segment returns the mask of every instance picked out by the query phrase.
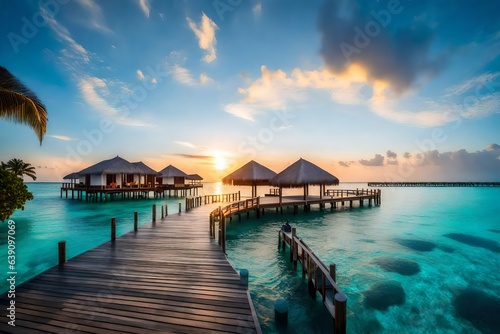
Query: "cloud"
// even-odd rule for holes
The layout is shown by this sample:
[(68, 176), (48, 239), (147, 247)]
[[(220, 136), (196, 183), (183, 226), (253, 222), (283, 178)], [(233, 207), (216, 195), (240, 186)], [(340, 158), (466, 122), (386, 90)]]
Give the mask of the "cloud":
[(101, 8), (96, 4), (94, 0), (77, 0), (77, 4), (78, 3), (90, 13), (90, 17), (86, 17), (81, 20), (85, 22), (85, 26), (107, 33), (112, 33), (112, 31), (108, 28), (104, 22), (104, 17)]
[(486, 149), (489, 151), (496, 151), (500, 150), (500, 145), (499, 145), (495, 143), (491, 143), (493, 144), (489, 144)]
[(68, 141), (77, 140), (77, 139), (62, 135), (49, 135), (49, 137), (50, 137), (61, 140), (66, 141)]
[(169, 73), (173, 79), (182, 84), (188, 86), (194, 87), (202, 85), (207, 85), (214, 82), (214, 80), (204, 73), (200, 74), (199, 78), (195, 78), (191, 73), (190, 70), (178, 64), (174, 64), (172, 65), (168, 65), (168, 69)]
[[(255, 120), (256, 116), (267, 111), (281, 109), (307, 100), (308, 92), (312, 90), (328, 92), (334, 103), (365, 106), (374, 113), (383, 118), (398, 123), (410, 124), (414, 126), (430, 127), (442, 125), (455, 121), (459, 118), (477, 118), (500, 112), (500, 92), (485, 90), (480, 97), (459, 105), (450, 99), (442, 98), (438, 100), (422, 99), (418, 108), (413, 110), (402, 108), (398, 100), (389, 97), (388, 84), (380, 81), (374, 82), (371, 91), (364, 89), (367, 85), (367, 72), (358, 65), (351, 65), (343, 75), (335, 74), (324, 68), (313, 70), (303, 70), (297, 67), (289, 73), (282, 70), (271, 71), (264, 64), (261, 68), (261, 77), (252, 82), (246, 73), (239, 73), (247, 84), (247, 88), (239, 88), (238, 92), (243, 95), (239, 102), (227, 104), (223, 110), (236, 116), (249, 120)], [(490, 81), (498, 77), (491, 75), (473, 81), (477, 83), (481, 82), (488, 87), (493, 87), (494, 83)]]
[(49, 14), (46, 9), (40, 6), (40, 12), (50, 28), (56, 35), (58, 39), (62, 42), (66, 43), (69, 47), (71, 53), (66, 52), (66, 55), (74, 59), (87, 63), (90, 61), (90, 53), (80, 44), (75, 41), (71, 36), (70, 32), (63, 26), (54, 19), (54, 17)]
[(213, 156), (207, 155), (198, 155), (186, 154), (176, 153), (173, 155), (183, 157), (185, 158), (196, 159), (206, 160), (209, 159), (213, 159)]
[(252, 10), (255, 16), (260, 16), (262, 12), (262, 4), (263, 3), (259, 2), (257, 3), (253, 6)]
[(137, 69), (136, 72), (138, 79), (142, 81), (146, 78), (145, 77), (143, 73), (140, 69)]
[(150, 10), (151, 6), (150, 5), (149, 0), (139, 0), (139, 6), (145, 15), (145, 16), (149, 18), (150, 14)]
[(390, 150), (389, 149), (386, 153), (387, 158), (392, 159), (396, 159), (397, 157), (397, 153), (394, 152)]
[(200, 149), (200, 147), (190, 142), (180, 141), (174, 141), (174, 143), (175, 143), (182, 146), (188, 147), (194, 149)]
[(202, 59), (206, 62), (209, 63), (217, 59), (216, 50), (216, 44), (217, 44), (215, 32), (219, 27), (203, 12), (201, 20), (199, 24), (197, 24), (189, 18), (186, 18), (188, 22), (190, 28), (198, 39), (200, 48), (205, 51), (205, 55)]
[[(150, 125), (138, 120), (133, 119), (128, 116), (128, 112), (120, 109), (120, 108), (112, 106), (106, 99), (115, 94), (110, 94), (108, 82), (104, 79), (91, 76), (85, 76), (80, 79), (78, 86), (83, 97), (86, 103), (92, 107), (96, 111), (100, 113), (102, 117), (108, 118), (121, 125), (132, 126), (150, 126)], [(119, 89), (126, 90), (126, 87), (119, 87)]]
[[(319, 13), (318, 25), (321, 36), (321, 55), (327, 67), (335, 73), (342, 73), (352, 64), (358, 64), (366, 70), (370, 81), (380, 81), (387, 82), (391, 90), (398, 95), (406, 91), (423, 79), (428, 79), (437, 75), (445, 66), (449, 57), (449, 51), (445, 50), (437, 53), (432, 49), (436, 36), (436, 28), (415, 13), (414, 17), (408, 22), (403, 21), (407, 16), (400, 15), (401, 19), (397, 17), (404, 9), (404, 5), (398, 2), (391, 14), (388, 10), (389, 3), (385, 2), (376, 5), (368, 3), (363, 5), (348, 1), (326, 1)], [(385, 17), (379, 13), (383, 10), (387, 13)]]
[(408, 152), (405, 152), (403, 156), (406, 160), (407, 159), (411, 158), (412, 155)]
[(369, 160), (362, 159), (358, 161), (361, 165), (368, 166), (383, 166), (385, 157), (379, 154), (375, 154), (375, 157)]
[(338, 164), (343, 167), (350, 167), (352, 163), (353, 162), (345, 161), (338, 161)]

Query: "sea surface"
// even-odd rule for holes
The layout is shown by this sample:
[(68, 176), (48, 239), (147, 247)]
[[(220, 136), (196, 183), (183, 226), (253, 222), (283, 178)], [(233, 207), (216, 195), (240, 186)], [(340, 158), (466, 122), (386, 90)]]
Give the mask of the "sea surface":
[[(236, 269), (248, 269), (250, 273), (249, 289), (264, 333), (332, 333), (332, 321), (318, 296), (315, 301), (308, 295), (306, 282), (302, 278), (300, 264), (296, 270), (289, 261), (289, 251), (279, 251), (277, 230), (287, 220), (297, 229), (297, 233), (314, 251), (325, 264), (335, 263), (337, 267), (337, 283), (347, 295), (348, 333), (500, 333), (500, 188), (382, 188), (381, 206), (347, 207), (334, 210), (314, 208), (309, 212), (294, 215), (291, 208), (282, 215), (269, 211), (259, 219), (255, 217), (235, 219), (227, 227), (227, 256)], [(88, 203), (59, 197), (60, 183), (27, 183), (36, 198), (26, 204), (24, 211), (18, 210), (11, 218), (15, 223), (17, 285), (57, 264), (57, 242), (66, 239), (68, 259), (109, 240), (111, 218), (116, 216), (118, 236), (133, 229), (133, 211), (139, 211), (139, 225), (151, 221), (151, 204), (168, 205), (169, 213), (178, 213), (178, 204), (184, 200), (176, 198), (158, 199), (120, 200), (103, 203)], [(8, 225), (5, 221), (0, 226), (0, 293), (7, 291), (7, 241)], [(289, 302), (289, 320), (287, 326), (275, 326), (273, 304), (279, 298)], [(242, 196), (250, 195), (250, 188), (222, 186), (218, 182), (204, 185), (202, 193), (210, 194), (242, 191)], [(339, 186), (346, 189), (367, 188), (366, 183), (343, 183)], [(299, 194), (301, 190), (285, 190), (285, 194)], [(312, 187), (309, 194), (314, 195), (319, 189)], [(269, 188), (261, 187), (259, 191), (261, 195)]]

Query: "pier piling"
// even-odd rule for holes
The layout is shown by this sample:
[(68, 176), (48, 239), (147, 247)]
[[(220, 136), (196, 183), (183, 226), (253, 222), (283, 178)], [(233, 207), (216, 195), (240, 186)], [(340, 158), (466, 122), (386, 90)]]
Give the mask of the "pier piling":
[(59, 260), (58, 262), (60, 266), (64, 264), (66, 261), (66, 241), (59, 241), (58, 244), (58, 254)]

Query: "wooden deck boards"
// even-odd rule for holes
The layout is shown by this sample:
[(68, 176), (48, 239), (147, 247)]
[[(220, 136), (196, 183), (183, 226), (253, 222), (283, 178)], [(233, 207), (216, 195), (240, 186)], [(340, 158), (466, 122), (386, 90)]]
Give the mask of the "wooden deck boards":
[[(5, 333), (215, 333), (223, 332), (234, 333), (259, 333), (246, 288), (240, 283), (239, 276), (229, 263), (218, 245), (209, 236), (208, 219), (210, 211), (214, 209), (215, 205), (206, 205), (181, 215), (176, 214), (141, 227), (138, 232), (129, 232), (113, 242), (108, 242), (70, 260), (62, 267), (54, 267), (18, 287), (16, 291), (16, 327), (8, 326), (6, 317), (0, 324), (0, 332)], [(7, 306), (8, 301), (5, 296), (0, 300), (2, 307)]]

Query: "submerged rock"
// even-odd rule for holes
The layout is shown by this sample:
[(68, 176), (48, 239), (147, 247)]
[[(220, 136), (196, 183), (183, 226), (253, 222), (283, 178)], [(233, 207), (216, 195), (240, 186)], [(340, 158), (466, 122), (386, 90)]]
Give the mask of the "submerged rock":
[(488, 229), (488, 231), (495, 233), (499, 233), (500, 235), (500, 230), (496, 229)]
[(458, 316), (469, 321), (480, 331), (487, 334), (499, 333), (497, 332), (500, 327), (500, 299), (490, 295), (480, 290), (469, 288), (467, 288), (454, 299), (453, 304)]
[(484, 238), (461, 233), (451, 233), (443, 235), (454, 240), (471, 246), (478, 247), (490, 250), (494, 252), (500, 253), (500, 247), (496, 241)]
[(399, 239), (397, 242), (402, 245), (409, 248), (419, 251), (432, 251), (436, 246), (436, 244), (432, 242), (414, 239)]
[(405, 292), (401, 285), (397, 282), (393, 281), (378, 283), (371, 286), (369, 290), (363, 292), (364, 298), (365, 296), (364, 302), (366, 306), (374, 309), (381, 310), (387, 310), (390, 306), (397, 305), (401, 305), (405, 303)]
[(388, 272), (395, 272), (402, 275), (407, 276), (411, 276), (416, 274), (421, 271), (418, 263), (412, 260), (403, 259), (387, 258), (379, 258), (373, 261), (378, 265), (384, 270)]

